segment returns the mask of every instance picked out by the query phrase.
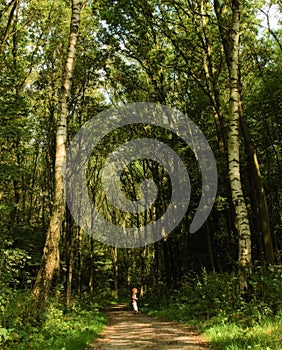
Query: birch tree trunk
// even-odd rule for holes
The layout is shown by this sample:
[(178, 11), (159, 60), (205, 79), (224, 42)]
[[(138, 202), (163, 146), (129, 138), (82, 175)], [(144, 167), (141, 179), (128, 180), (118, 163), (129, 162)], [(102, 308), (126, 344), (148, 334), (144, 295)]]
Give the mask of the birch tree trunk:
[(64, 168), (66, 157), (67, 125), (68, 106), (71, 90), (75, 56), (76, 52), (76, 46), (79, 32), (80, 22), (81, 0), (72, 0), (72, 13), (71, 18), (68, 51), (65, 67), (64, 77), (62, 85), (62, 89), (60, 105), (60, 111), (58, 117), (56, 140), (55, 171), (55, 187), (53, 211), (52, 213), (42, 257), (41, 264), (32, 292), (32, 296), (39, 307), (44, 308), (45, 302), (48, 298), (54, 274), (59, 271), (60, 252), (59, 248), (61, 229), (62, 223), (65, 215), (65, 211), (64, 176)]
[(251, 266), (251, 235), (247, 209), (242, 188), (240, 172), (239, 141), (240, 115), (240, 103), (239, 80), (239, 51), (240, 29), (240, 14), (241, 0), (232, 0), (232, 25), (230, 37), (229, 70), (230, 91), (229, 110), (229, 122), (228, 145), (228, 153), (229, 175), (232, 195), (236, 216), (236, 223), (239, 235), (239, 253), (238, 258), (240, 266)]
[[(239, 63), (238, 63), (236, 75), (237, 84), (238, 106), (235, 108), (239, 110), (239, 121), (246, 148), (246, 153), (250, 166), (255, 187), (256, 197), (259, 216), (260, 231), (263, 237), (264, 251), (267, 262), (272, 264), (275, 263), (272, 241), (269, 218), (267, 202), (257, 157), (243, 113), (241, 94), (240, 76)], [(230, 29), (230, 35), (225, 29), (229, 26), (223, 18), (223, 13), (224, 3), (222, 6), (218, 0), (214, 0), (214, 6), (219, 25), (219, 29), (223, 45), (229, 72), (230, 81), (232, 81), (235, 86), (234, 76), (231, 76), (231, 71), (234, 67), (234, 61), (232, 57), (234, 52), (234, 40), (235, 32), (238, 28), (238, 42), (239, 44), (240, 14), (241, 1), (232, 0), (232, 25)], [(233, 21), (238, 21), (238, 26), (237, 24)], [(235, 14), (237, 10), (238, 15)], [(254, 202), (252, 206), (256, 205)], [(239, 53), (239, 47), (237, 49)]]
[[(227, 64), (229, 73), (229, 87), (230, 91), (229, 102), (229, 120), (228, 143), (228, 161), (229, 177), (231, 189), (232, 199), (234, 205), (236, 220), (236, 225), (239, 237), (238, 250), (238, 262), (241, 267), (249, 267), (252, 263), (251, 240), (251, 233), (247, 209), (242, 187), (240, 171), (240, 144), (239, 140), (240, 134), (240, 87), (239, 64), (239, 51), (240, 29), (240, 20), (241, 0), (232, 0), (232, 20), (228, 32), (223, 31), (222, 20), (223, 12), (218, 0), (214, 0), (215, 11), (217, 16)], [(240, 279), (240, 286), (242, 292), (247, 288), (246, 282), (241, 274)]]

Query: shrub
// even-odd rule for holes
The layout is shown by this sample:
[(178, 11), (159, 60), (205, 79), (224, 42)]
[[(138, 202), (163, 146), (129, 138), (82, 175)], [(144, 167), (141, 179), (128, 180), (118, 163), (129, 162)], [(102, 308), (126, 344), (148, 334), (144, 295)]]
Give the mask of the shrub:
[(145, 298), (145, 303), (151, 308), (165, 309), (174, 310), (174, 318), (184, 320), (199, 319), (206, 320), (212, 318), (218, 318), (221, 322), (234, 321), (248, 324), (260, 321), (265, 317), (273, 316), (282, 312), (282, 274), (280, 269), (271, 266), (269, 267), (256, 267), (252, 273), (245, 276), (249, 286), (249, 292), (247, 296), (240, 295), (238, 276), (234, 273), (230, 274), (224, 273), (219, 274), (215, 273), (208, 273), (204, 269), (201, 274), (192, 279), (184, 281), (177, 290), (166, 290), (163, 297), (160, 298), (156, 292), (152, 291)]

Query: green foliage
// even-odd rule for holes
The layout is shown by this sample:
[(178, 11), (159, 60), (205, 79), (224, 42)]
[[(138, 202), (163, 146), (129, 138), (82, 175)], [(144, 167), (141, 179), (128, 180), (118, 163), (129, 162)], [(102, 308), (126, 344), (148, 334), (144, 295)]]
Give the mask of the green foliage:
[(89, 297), (79, 303), (73, 303), (67, 311), (63, 305), (55, 301), (51, 301), (47, 310), (44, 314), (39, 310), (32, 301), (29, 289), (22, 289), (30, 284), (31, 280), (28, 271), (31, 258), (25, 250), (17, 248), (12, 248), (12, 242), (4, 242), (0, 252), (0, 349), (52, 349), (66, 349), (71, 350), (84, 349), (87, 344), (94, 339), (101, 330), (105, 321), (104, 317), (98, 312), (98, 304)]
[(28, 273), (26, 270), (28, 263), (31, 258), (26, 251), (18, 248), (10, 248), (8, 249), (2, 249), (0, 257), (0, 268), (1, 274), (0, 283), (7, 285), (11, 288), (19, 287), (23, 281), (28, 282)]
[[(187, 321), (192, 318), (205, 320), (213, 318), (224, 322), (235, 321), (242, 324), (252, 324), (260, 321), (265, 317), (274, 316), (282, 312), (282, 303), (281, 299), (282, 287), (282, 273), (280, 269), (275, 267), (257, 267), (254, 272), (246, 277), (249, 287), (249, 291), (247, 295), (241, 295), (239, 289), (238, 276), (234, 274), (225, 274), (207, 273), (204, 268), (202, 274), (191, 280), (182, 283), (179, 289), (165, 294), (162, 299), (162, 294), (156, 293), (156, 298), (163, 301), (157, 304), (161, 310), (163, 306), (173, 308), (176, 312), (175, 317), (180, 320)], [(148, 305), (155, 303), (154, 294), (146, 296)]]
[(14, 293), (5, 312), (1, 314), (0, 335), (0, 343), (1, 349), (11, 349), (23, 350), (27, 349), (74, 350), (84, 349), (90, 342), (94, 340), (102, 329), (105, 323), (105, 319), (98, 310), (98, 304), (89, 300), (87, 304), (75, 303), (66, 311), (63, 305), (53, 301), (49, 303), (49, 307), (44, 314), (40, 314), (31, 301), (29, 292)]
[(17, 295), (17, 288), (27, 286), (31, 281), (29, 277), (29, 274), (26, 270), (27, 267), (31, 258), (25, 250), (19, 249), (13, 249), (9, 246), (12, 242), (3, 242), (3, 247), (0, 248), (0, 317), (1, 337), (5, 340), (9, 335), (6, 330), (11, 328), (12, 330), (19, 320), (18, 315), (19, 304), (24, 318), (28, 318), (27, 314), (29, 314), (28, 307), (22, 307), (21, 302), (22, 302), (21, 298), (16, 301), (15, 295)]
[(282, 188), (281, 166), (282, 158), (282, 151), (281, 147), (282, 143), (282, 120), (281, 116), (282, 112), (282, 105), (280, 96), (282, 92), (282, 82), (281, 77), (282, 69), (281, 58), (274, 66), (270, 65), (266, 67), (262, 77), (256, 77), (257, 84), (252, 92), (247, 94), (246, 103), (246, 111), (250, 128), (254, 136), (260, 162), (262, 175), (264, 179), (265, 189), (268, 195), (270, 220), (272, 231), (279, 241), (281, 238), (281, 232)]
[(274, 318), (267, 318), (258, 324), (251, 326), (243, 327), (237, 323), (217, 324), (207, 328), (204, 332), (214, 348), (220, 350), (236, 350), (247, 349), (270, 350), (281, 350), (282, 332), (282, 316), (277, 316)]
[(282, 272), (280, 268), (274, 267), (257, 267), (254, 272), (246, 277), (249, 287), (249, 293), (242, 296), (239, 290), (238, 277), (234, 274), (223, 274), (207, 273), (204, 269), (202, 274), (193, 279), (183, 282), (178, 290), (163, 292), (164, 288), (147, 295), (143, 302), (148, 313), (166, 318), (166, 319), (182, 321), (191, 325), (196, 325), (205, 332), (218, 349), (244, 349), (251, 348), (266, 349), (268, 345), (273, 349), (279, 349), (278, 345), (281, 341), (282, 319), (282, 304), (281, 300), (282, 288)]
[[(87, 235), (81, 243), (74, 241), (73, 294), (79, 289), (82, 304), (76, 304), (66, 313), (62, 306), (53, 302), (45, 315), (38, 314), (24, 289), (29, 287), (36, 272), (52, 207), (56, 123), (63, 65), (66, 55), (70, 8), (66, 1), (41, 0), (35, 1), (18, 2), (19, 9), (0, 58), (0, 141), (1, 145), (0, 168), (0, 182), (4, 185), (0, 190), (0, 228), (2, 240), (0, 250), (0, 347), (14, 349), (72, 349), (83, 348), (90, 338), (95, 337), (103, 322), (85, 290), (89, 289), (89, 277), (93, 275), (94, 294), (100, 301), (111, 300), (115, 279), (110, 249), (97, 242), (91, 248)], [(226, 170), (224, 159), (219, 157), (213, 114), (215, 106), (223, 111), (223, 131), (226, 135), (226, 120), (228, 100), (228, 82), (219, 32), (211, 2), (202, 2), (208, 13), (205, 31), (197, 6), (200, 2), (107, 0), (102, 3), (85, 2), (82, 17), (72, 91), (69, 103), (68, 134), (70, 140), (84, 122), (108, 106), (106, 103), (120, 104), (134, 101), (149, 101), (160, 102), (179, 109), (196, 122), (210, 141), (218, 163), (219, 175), (219, 195), (208, 223), (211, 233), (211, 248), (216, 268), (228, 271), (236, 262), (237, 247), (236, 232), (232, 226), (232, 209), (228, 201), (229, 189), (225, 186)], [(197, 165), (182, 143), (160, 130), (147, 126), (135, 136), (157, 138), (170, 146), (187, 162), (192, 188), (189, 213), (173, 234), (166, 239), (142, 250), (118, 250), (118, 272), (119, 296), (130, 297), (130, 285), (158, 286), (140, 302), (141, 309), (146, 302), (152, 308), (158, 306), (157, 314), (187, 322), (202, 324), (222, 349), (248, 348), (268, 348), (267, 336), (281, 332), (281, 273), (275, 268), (258, 268), (247, 278), (250, 289), (245, 297), (240, 296), (238, 278), (235, 274), (209, 274), (204, 271), (199, 277), (183, 279), (177, 291), (176, 287), (184, 272), (193, 265), (194, 273), (203, 265), (208, 266), (208, 252), (202, 248), (206, 241), (205, 227), (191, 244), (187, 226), (201, 194), (201, 185)], [(246, 3), (242, 13), (241, 72), (246, 117), (258, 155), (267, 196), (276, 255), (280, 255), (282, 211), (281, 180), (281, 129), (281, 53), (270, 37), (258, 38), (254, 13), (261, 4)], [(121, 177), (124, 192), (130, 200), (138, 196), (143, 167), (148, 178), (153, 178), (163, 192), (169, 193), (169, 180), (161, 169), (145, 159), (131, 164), (125, 169)], [(218, 105), (212, 105), (201, 55), (210, 46), (207, 58)], [(118, 144), (114, 133), (100, 143), (100, 164)], [(66, 278), (65, 233), (62, 229), (60, 284), (64, 284)], [(0, 32), (3, 38), (10, 12), (5, 1), (1, 1), (0, 8), (1, 15)], [(104, 197), (97, 195), (100, 183), (93, 174), (89, 186), (97, 203)], [(132, 128), (121, 130), (124, 141), (132, 139), (136, 131)], [(263, 247), (257, 247), (254, 239), (255, 259), (263, 260)], [(253, 208), (252, 198), (248, 198), (250, 205), (250, 221), (255, 223), (257, 214)], [(246, 194), (250, 192), (248, 174), (246, 170), (243, 178)], [(159, 209), (165, 210), (168, 197), (160, 197)], [(228, 11), (229, 2), (223, 5), (223, 11)], [(93, 156), (88, 166), (95, 165)], [(260, 331), (260, 345), (256, 342)], [(5, 237), (12, 241), (6, 245)], [(224, 14), (230, 19), (230, 11)], [(165, 282), (174, 288), (169, 290)]]

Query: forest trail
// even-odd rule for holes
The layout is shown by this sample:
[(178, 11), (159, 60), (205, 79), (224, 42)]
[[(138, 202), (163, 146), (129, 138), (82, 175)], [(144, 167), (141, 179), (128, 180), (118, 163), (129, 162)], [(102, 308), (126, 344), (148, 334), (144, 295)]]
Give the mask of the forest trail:
[(132, 350), (136, 349), (159, 350), (179, 350), (183, 349), (198, 350), (206, 350), (210, 347), (197, 332), (178, 323), (162, 320), (156, 317), (148, 316), (141, 313), (135, 315), (132, 311), (127, 309), (125, 305), (120, 304), (107, 308), (105, 312), (108, 318), (108, 324), (103, 332), (97, 340), (88, 346), (86, 350), (91, 350), (95, 349), (104, 350), (120, 350), (125, 349)]

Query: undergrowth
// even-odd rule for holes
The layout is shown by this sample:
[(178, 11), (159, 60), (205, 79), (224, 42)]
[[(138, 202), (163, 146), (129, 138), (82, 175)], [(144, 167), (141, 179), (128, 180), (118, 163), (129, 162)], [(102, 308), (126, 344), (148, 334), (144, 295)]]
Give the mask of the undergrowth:
[(4, 350), (24, 350), (28, 349), (41, 350), (76, 350), (85, 349), (86, 346), (95, 339), (102, 330), (106, 322), (105, 318), (99, 311), (99, 304), (89, 301), (85, 302), (75, 302), (66, 310), (63, 304), (59, 303), (54, 300), (50, 302), (45, 312), (41, 315), (30, 301), (30, 294), (26, 292), (15, 292), (11, 298), (6, 298), (6, 305), (0, 303), (1, 310), (0, 323), (0, 348)]
[(231, 350), (245, 349), (282, 350), (282, 271), (274, 267), (263, 268), (259, 267), (250, 275), (246, 276), (250, 290), (247, 295), (241, 296), (239, 288), (238, 277), (234, 274), (222, 274), (208, 273), (204, 270), (199, 276), (182, 282), (178, 289), (168, 290), (163, 286), (147, 294), (140, 304), (145, 312), (170, 320), (180, 321), (192, 326), (197, 326), (200, 332), (206, 336), (214, 349)]

